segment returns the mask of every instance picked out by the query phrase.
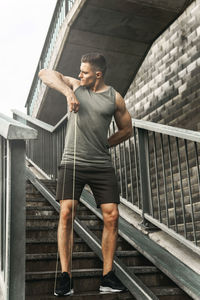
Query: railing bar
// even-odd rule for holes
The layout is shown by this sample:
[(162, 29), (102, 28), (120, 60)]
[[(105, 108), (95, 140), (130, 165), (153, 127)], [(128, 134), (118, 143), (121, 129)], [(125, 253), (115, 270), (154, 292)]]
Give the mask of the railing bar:
[[(113, 147), (112, 149), (114, 153), (114, 164), (115, 172), (117, 172), (117, 168), (116, 159), (117, 159), (116, 156), (117, 158), (116, 153), (116, 147)], [(112, 123), (113, 134), (115, 131), (114, 120)]]
[[(116, 147), (118, 147), (119, 153), (119, 173), (120, 181), (119, 179), (120, 185), (120, 189), (122, 197), (123, 197), (123, 176), (122, 172), (121, 157), (121, 149), (120, 144)], [(114, 134), (116, 131), (116, 127), (114, 122), (113, 120), (113, 124)]]
[(120, 180), (121, 194), (123, 198), (123, 174), (121, 160), (122, 160), (121, 157), (121, 146), (119, 143), (118, 147), (119, 151), (119, 166), (120, 176)]
[(165, 160), (164, 149), (163, 140), (163, 136), (164, 135), (160, 134), (161, 146), (161, 154), (162, 158), (163, 174), (164, 187), (165, 197), (165, 208), (167, 220), (167, 225), (169, 228), (169, 221), (168, 204), (167, 188), (166, 177)]
[(200, 193), (200, 170), (199, 165), (198, 150), (197, 144), (198, 143), (194, 142), (195, 154), (196, 161), (197, 173), (198, 184), (199, 190), (199, 195)]
[(148, 160), (148, 167), (149, 165), (148, 170), (149, 181), (150, 189), (150, 201), (149, 199), (151, 214), (154, 218), (154, 208), (153, 203), (152, 188), (151, 179), (150, 164), (150, 151), (149, 147), (150, 149), (149, 142), (149, 131), (147, 131), (148, 135), (147, 144)]
[(185, 213), (184, 196), (182, 180), (183, 176), (182, 175), (182, 171), (180, 157), (179, 144), (179, 140), (180, 139), (176, 138), (176, 143), (177, 155), (178, 163), (179, 177), (180, 183), (181, 197), (181, 201), (183, 217), (184, 231), (184, 235), (186, 239), (187, 237), (187, 233), (186, 220)]
[(187, 170), (187, 176), (189, 192), (189, 196), (191, 209), (192, 225), (194, 237), (194, 241), (197, 246), (197, 240), (195, 224), (194, 212), (192, 196), (191, 181), (190, 171), (189, 166), (188, 151), (188, 147), (187, 140), (184, 139), (185, 151), (186, 162)]
[(131, 189), (131, 202), (133, 205), (134, 201), (133, 186), (133, 175), (132, 166), (131, 151), (131, 141), (129, 138), (128, 142), (129, 144), (128, 151), (129, 163), (130, 173)]
[[(174, 182), (173, 166), (172, 158), (171, 147), (170, 135), (169, 137), (168, 135), (168, 150), (169, 156), (170, 172), (171, 181), (172, 191), (172, 195), (173, 205), (175, 205), (175, 195)], [(174, 209), (174, 216), (175, 228), (176, 233), (177, 231), (177, 221), (176, 217), (175, 208)], [(173, 206), (175, 207), (177, 206)]]
[(161, 210), (160, 195), (159, 183), (158, 172), (158, 165), (157, 148), (156, 141), (155, 132), (153, 132), (153, 139), (154, 155), (155, 170), (156, 176), (156, 184), (157, 196), (158, 212), (159, 217), (159, 221), (162, 222)]
[(123, 143), (123, 153), (124, 163), (124, 167), (125, 183), (125, 191), (127, 201), (128, 199), (128, 182), (127, 177), (128, 179), (127, 172), (127, 168), (126, 161), (127, 163), (126, 154), (126, 146), (124, 141)]
[(135, 165), (136, 177), (137, 189), (138, 203), (138, 207), (141, 208), (140, 190), (139, 182), (139, 178), (138, 163), (139, 159), (138, 157), (137, 144), (136, 140), (137, 141), (136, 127), (135, 126), (133, 131), (134, 137), (134, 150), (135, 156), (134, 154), (135, 160)]
[[(120, 186), (121, 195), (123, 196), (123, 192), (122, 179), (122, 174), (121, 159), (121, 154), (120, 145), (118, 145), (119, 153), (119, 178), (120, 176), (119, 180)], [(113, 120), (113, 133), (117, 132), (116, 131), (115, 124)], [(117, 147), (113, 147), (115, 148), (115, 152)], [(117, 155), (116, 156), (117, 158)]]

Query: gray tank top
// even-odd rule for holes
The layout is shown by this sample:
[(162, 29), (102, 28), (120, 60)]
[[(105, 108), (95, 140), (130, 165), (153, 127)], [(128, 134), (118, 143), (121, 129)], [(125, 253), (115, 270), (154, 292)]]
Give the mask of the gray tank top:
[[(76, 165), (85, 166), (111, 167), (112, 165), (111, 159), (108, 148), (107, 138), (109, 126), (115, 111), (115, 107), (116, 91), (110, 86), (105, 92), (96, 93), (80, 85), (74, 92), (81, 105), (77, 114), (77, 132), (76, 155)], [(74, 152), (75, 114), (71, 112), (68, 122), (64, 150), (61, 162), (61, 165), (69, 164), (73, 164), (74, 158)]]

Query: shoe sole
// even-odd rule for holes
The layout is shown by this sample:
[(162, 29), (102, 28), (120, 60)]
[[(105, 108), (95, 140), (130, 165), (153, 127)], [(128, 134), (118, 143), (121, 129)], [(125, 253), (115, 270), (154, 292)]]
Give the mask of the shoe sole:
[(125, 290), (115, 289), (114, 289), (110, 287), (106, 287), (100, 286), (99, 290), (101, 294), (102, 293), (108, 293), (117, 292), (115, 293), (119, 292), (123, 292)]
[(54, 296), (59, 296), (57, 297), (64, 296), (69, 296), (73, 294), (74, 294), (74, 290), (72, 288), (69, 292), (61, 295), (56, 293), (57, 292), (54, 292)]

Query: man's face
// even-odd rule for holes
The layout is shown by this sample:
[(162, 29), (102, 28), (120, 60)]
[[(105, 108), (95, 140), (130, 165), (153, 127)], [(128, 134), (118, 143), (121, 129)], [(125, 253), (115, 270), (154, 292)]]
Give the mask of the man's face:
[(81, 63), (79, 77), (81, 82), (81, 86), (92, 87), (93, 87), (96, 81), (96, 72), (89, 63)]

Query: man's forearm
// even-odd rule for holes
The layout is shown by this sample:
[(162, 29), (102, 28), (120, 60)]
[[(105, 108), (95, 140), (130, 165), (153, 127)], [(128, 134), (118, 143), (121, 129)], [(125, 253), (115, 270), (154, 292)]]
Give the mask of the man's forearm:
[(108, 141), (109, 147), (115, 146), (126, 140), (132, 136), (132, 128), (127, 128), (119, 130), (118, 131), (108, 138)]
[(69, 86), (63, 81), (62, 76), (59, 72), (51, 70), (46, 70), (44, 69), (40, 71), (38, 75), (43, 82), (45, 84), (49, 87), (54, 89), (60, 92), (67, 97), (68, 96), (73, 92), (71, 87)]

